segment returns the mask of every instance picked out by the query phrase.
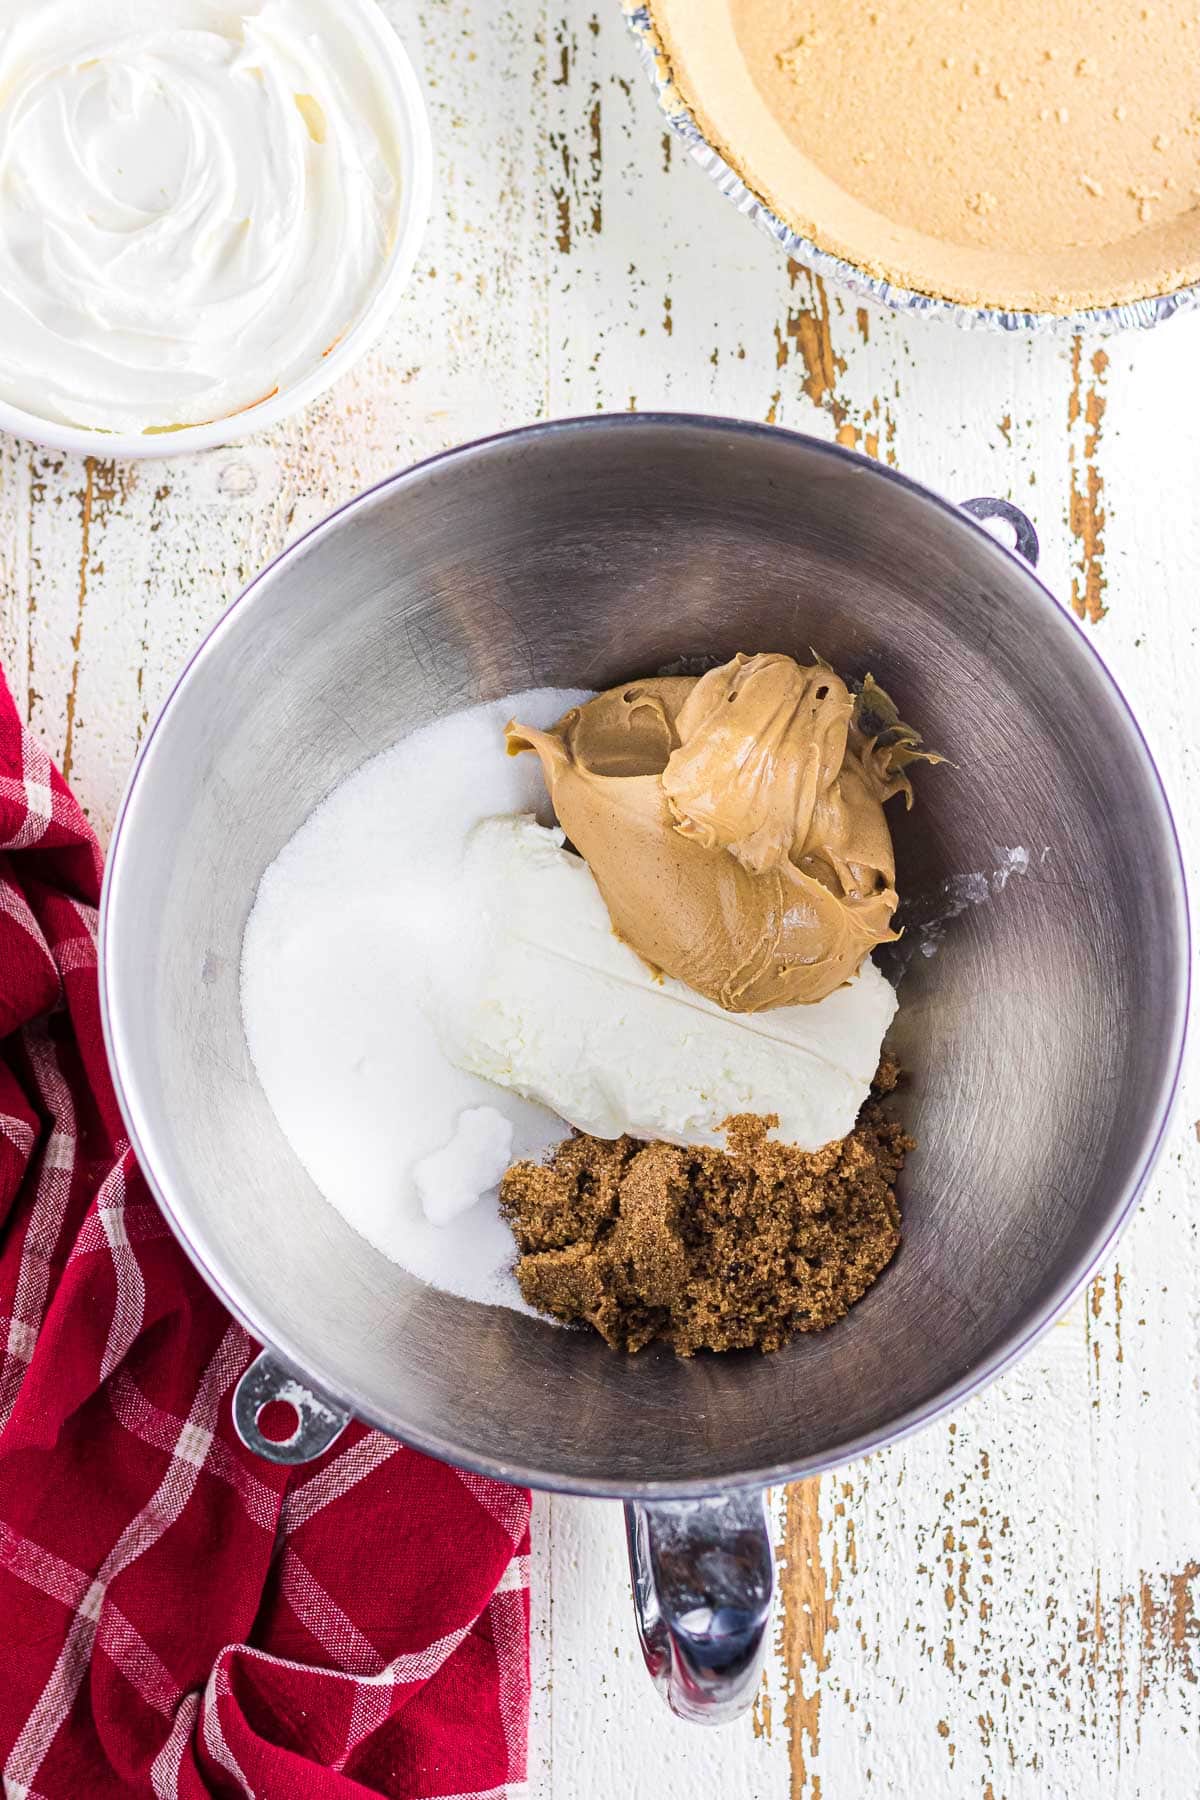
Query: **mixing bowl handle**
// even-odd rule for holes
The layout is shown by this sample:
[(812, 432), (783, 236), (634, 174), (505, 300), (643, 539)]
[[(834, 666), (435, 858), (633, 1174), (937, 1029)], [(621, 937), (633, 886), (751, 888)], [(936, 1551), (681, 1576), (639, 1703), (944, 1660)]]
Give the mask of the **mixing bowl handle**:
[(647, 1668), (671, 1710), (686, 1721), (719, 1725), (737, 1718), (749, 1708), (758, 1689), (774, 1587), (774, 1561), (763, 1490), (742, 1490), (710, 1499), (625, 1504), (625, 1518), (638, 1629)]
[(999, 519), (1010, 526), (1014, 535), (1013, 550), (1033, 567), (1037, 567), (1040, 551), (1038, 535), (1034, 524), (1024, 512), (1009, 501), (995, 497), (982, 496), (960, 502), (961, 508), (980, 521)]
[[(287, 1465), (307, 1463), (325, 1452), (337, 1439), (352, 1416), (347, 1411), (307, 1387), (265, 1350), (249, 1365), (238, 1382), (233, 1399), (233, 1421), (239, 1438), (251, 1451), (271, 1462)], [(298, 1423), (290, 1436), (280, 1440), (269, 1438), (260, 1430), (259, 1419), (267, 1406), (277, 1402), (291, 1407)]]

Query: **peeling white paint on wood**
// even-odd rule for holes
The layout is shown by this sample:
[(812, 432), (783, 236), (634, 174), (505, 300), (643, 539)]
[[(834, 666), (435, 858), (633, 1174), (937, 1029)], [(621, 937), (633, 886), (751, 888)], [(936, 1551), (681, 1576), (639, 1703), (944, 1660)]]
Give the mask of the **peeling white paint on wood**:
[[(107, 835), (137, 743), (185, 658), (243, 583), (301, 529), (388, 470), (463, 439), (547, 415), (661, 406), (762, 418), (857, 445), (954, 497), (990, 492), (1011, 497), (1036, 519), (1048, 585), (1091, 617), (1086, 627), (1141, 716), (1174, 798), (1189, 866), (1200, 852), (1197, 601), (1200, 584), (1200, 315), (1143, 337), (1077, 344), (972, 335), (867, 309), (789, 268), (669, 143), (613, 0), (385, 0), (425, 79), (440, 159), (436, 215), (409, 295), (381, 348), (309, 414), (246, 446), (131, 468), (0, 441), (0, 654), (17, 700)], [(775, 1503), (787, 1604), (755, 1719), (709, 1736), (669, 1719), (641, 1670), (628, 1597), (618, 1508), (540, 1498), (535, 1516), (533, 1791), (538, 1800), (651, 1800), (710, 1792), (752, 1800), (861, 1800), (868, 1794), (1055, 1800), (1095, 1791), (1119, 1800), (1171, 1800), (1200, 1791), (1200, 1247), (1197, 1242), (1200, 1088), (1193, 1057), (1167, 1155), (1114, 1266), (1020, 1366), (950, 1422)]]

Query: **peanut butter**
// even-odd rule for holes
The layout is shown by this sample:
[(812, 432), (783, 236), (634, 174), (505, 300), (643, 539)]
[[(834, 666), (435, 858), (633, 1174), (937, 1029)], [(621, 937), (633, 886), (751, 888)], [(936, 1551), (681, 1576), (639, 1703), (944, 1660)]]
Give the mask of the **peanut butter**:
[(786, 655), (739, 656), (699, 678), (667, 677), (624, 684), (567, 713), (549, 732), (509, 724), (508, 752), (537, 752), (560, 824), (595, 876), (616, 931), (645, 961), (731, 1011), (751, 1012), (820, 1000), (852, 978), (874, 945), (896, 938), (890, 922), (897, 904), (893, 845), (882, 807), (893, 795), (913, 796), (904, 765), (922, 753), (917, 734), (901, 724), (891, 701), (869, 678), (858, 698), (824, 665), (802, 666)]

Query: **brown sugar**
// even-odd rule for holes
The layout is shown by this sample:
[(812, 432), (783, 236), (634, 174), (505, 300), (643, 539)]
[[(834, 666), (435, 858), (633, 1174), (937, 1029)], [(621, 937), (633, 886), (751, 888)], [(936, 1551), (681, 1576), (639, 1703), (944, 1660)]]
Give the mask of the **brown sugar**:
[(544, 1165), (516, 1163), (504, 1177), (500, 1202), (519, 1246), (516, 1274), (524, 1297), (533, 1307), (562, 1321), (590, 1323), (615, 1349), (635, 1351), (659, 1339), (686, 1357), (700, 1349), (779, 1348), (800, 1332), (820, 1330), (840, 1319), (886, 1267), (900, 1243), (900, 1216), (893, 1186), (913, 1143), (883, 1109), (880, 1098), (896, 1084), (897, 1070), (885, 1062), (852, 1134), (814, 1154), (769, 1139), (774, 1120), (745, 1115), (726, 1122), (726, 1151), (576, 1134), (558, 1146)]

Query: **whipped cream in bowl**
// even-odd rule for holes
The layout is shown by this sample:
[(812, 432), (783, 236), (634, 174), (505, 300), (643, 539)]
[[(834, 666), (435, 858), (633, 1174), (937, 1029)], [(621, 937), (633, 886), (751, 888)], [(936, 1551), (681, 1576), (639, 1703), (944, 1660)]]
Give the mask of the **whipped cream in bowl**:
[(373, 0), (158, 0), (0, 0), (0, 426), (60, 448), (104, 450), (127, 456), (207, 447), (258, 430), (304, 405), (356, 360), (382, 328), (413, 268), (429, 207), (432, 153), (421, 91), (405, 52)]

